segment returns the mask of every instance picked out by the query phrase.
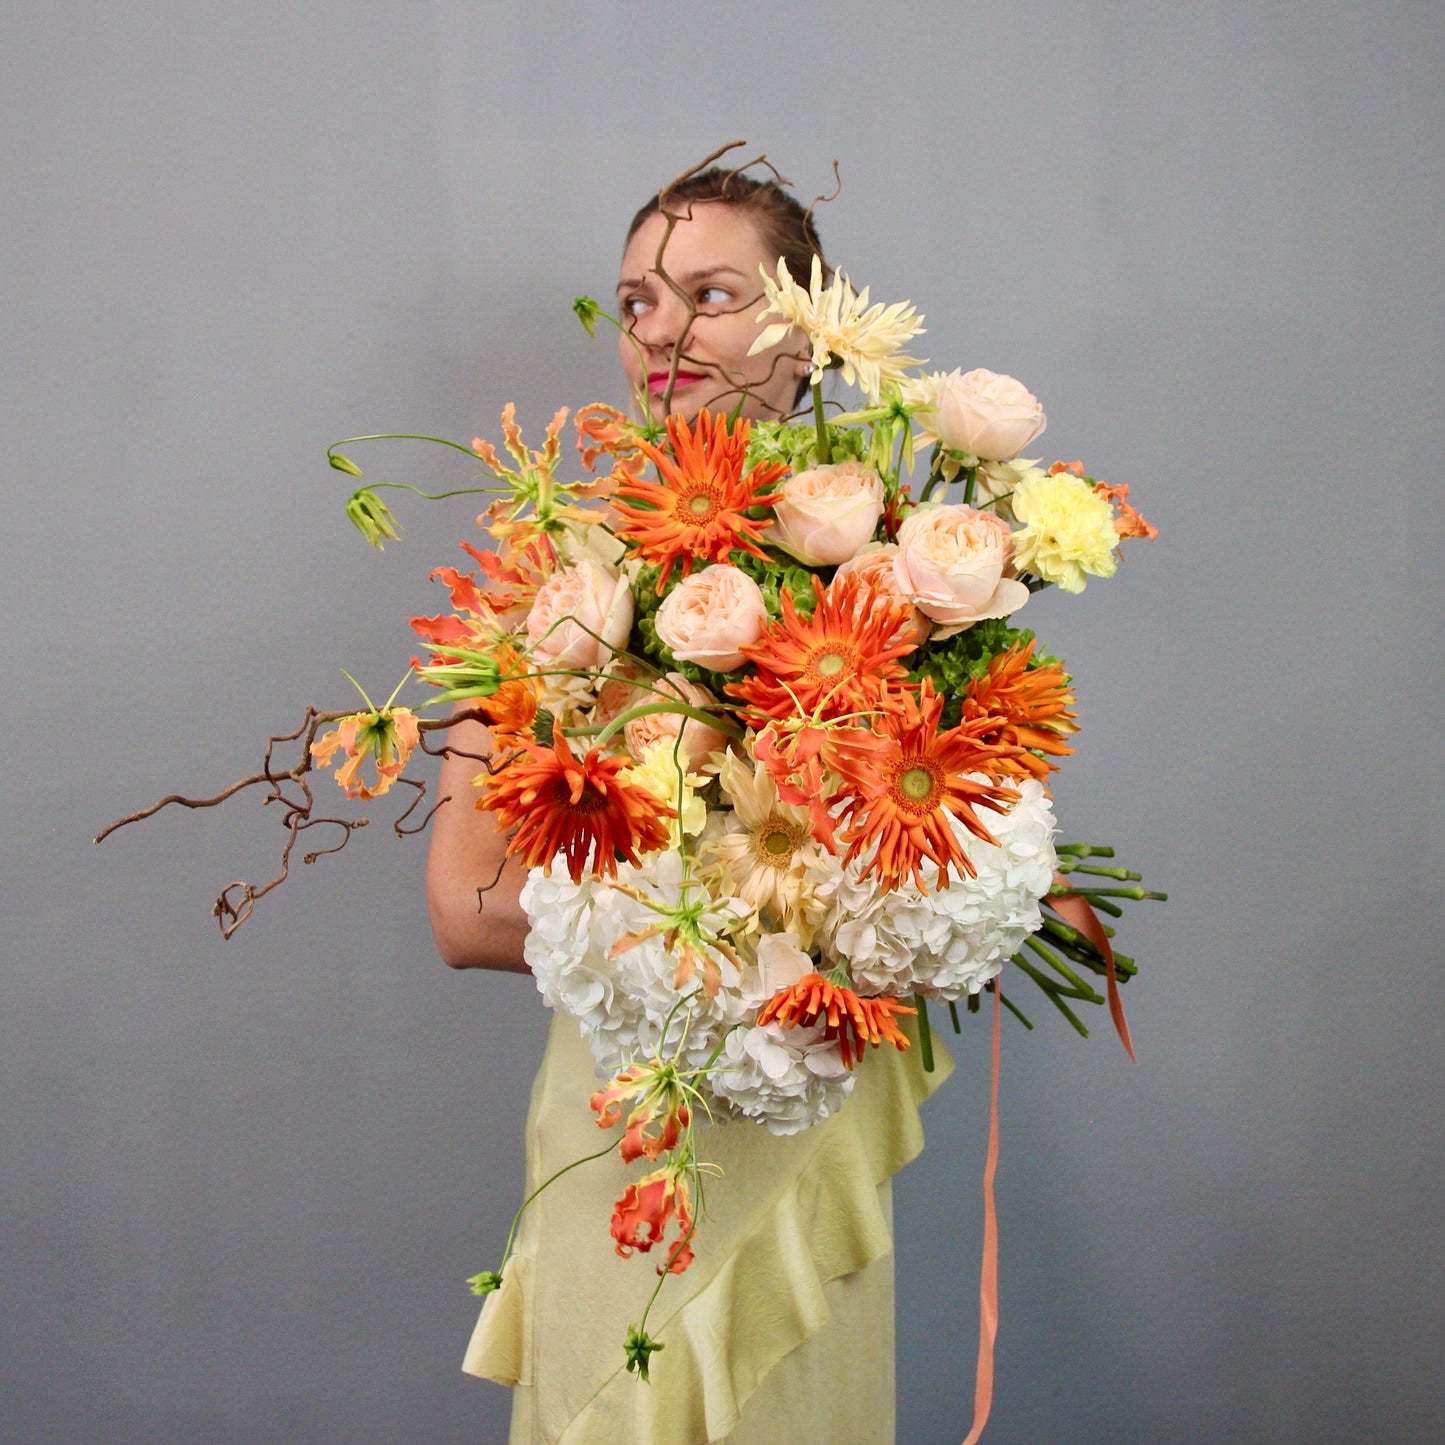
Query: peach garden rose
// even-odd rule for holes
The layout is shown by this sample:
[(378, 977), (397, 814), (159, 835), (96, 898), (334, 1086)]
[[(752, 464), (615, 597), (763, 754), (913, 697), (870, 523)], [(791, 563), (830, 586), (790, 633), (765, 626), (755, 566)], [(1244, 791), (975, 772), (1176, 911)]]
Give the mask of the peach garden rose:
[(767, 621), (766, 605), (759, 586), (744, 571), (727, 564), (713, 564), (679, 582), (657, 610), (655, 621), (657, 636), (676, 657), (716, 671), (733, 671), (745, 661), (740, 646), (758, 640)]
[(915, 507), (901, 523), (893, 565), (899, 590), (939, 626), (933, 640), (944, 640), (982, 620), (1010, 615), (1028, 600), (1028, 588), (1007, 574), (1013, 557), (1009, 527), (993, 515), (964, 505), (933, 505)]
[[(850, 575), (857, 575), (865, 590), (859, 593), (860, 605), (867, 606), (870, 594), (890, 599), (899, 598), (911, 602), (911, 596), (901, 592), (893, 561), (898, 551), (897, 543), (872, 542), (863, 547), (848, 561), (839, 567), (835, 575), (835, 581)], [(914, 605), (912, 616), (907, 626), (909, 639), (920, 644), (927, 640), (932, 630), (932, 622)]]
[(1016, 457), (1045, 430), (1046, 418), (1038, 399), (1014, 378), (979, 367), (965, 374), (957, 370), (923, 378), (906, 389), (907, 400), (926, 403), (917, 416), (921, 440), (935, 438), (946, 449), (975, 456), (981, 461), (1007, 461)]
[(774, 505), (774, 523), (764, 538), (810, 567), (835, 565), (848, 561), (872, 538), (884, 506), (883, 484), (878, 474), (856, 461), (849, 460), (793, 474), (778, 486), (779, 499)]
[(535, 666), (587, 670), (599, 667), (628, 640), (635, 612), (630, 588), (624, 576), (586, 558), (555, 574), (538, 591), (527, 619), (527, 632), (532, 644), (530, 651)]

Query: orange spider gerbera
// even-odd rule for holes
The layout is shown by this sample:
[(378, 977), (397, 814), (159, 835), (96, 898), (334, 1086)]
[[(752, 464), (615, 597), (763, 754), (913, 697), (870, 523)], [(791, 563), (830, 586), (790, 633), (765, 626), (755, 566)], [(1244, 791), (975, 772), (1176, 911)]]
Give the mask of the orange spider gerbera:
[(993, 719), (992, 727), (981, 735), (983, 742), (1004, 744), (1018, 751), (996, 760), (991, 769), (996, 775), (1043, 780), (1059, 766), (1038, 755), (1065, 756), (1075, 751), (1064, 739), (1079, 729), (1069, 705), (1075, 700), (1067, 674), (1059, 662), (1031, 667), (1035, 640), (1031, 639), (1025, 644), (1018, 644), (992, 658), (985, 673), (965, 688), (963, 719), (967, 720), (987, 716)]
[[(770, 624), (758, 641), (739, 647), (745, 658), (756, 664), (756, 674), (727, 686), (727, 691), (752, 706), (753, 721), (761, 726), (771, 719), (783, 722), (803, 717), (815, 724), (847, 715), (895, 707), (894, 693), (906, 683), (906, 671), (896, 660), (916, 647), (912, 638), (898, 635), (912, 614), (908, 602), (879, 597), (852, 574), (837, 579), (825, 589), (815, 575), (812, 581), (818, 601), (811, 619), (802, 619), (788, 590), (781, 593), (782, 618)], [(866, 606), (860, 606), (860, 588), (866, 593)]]
[(920, 865), (926, 856), (939, 867), (941, 884), (950, 867), (971, 877), (975, 871), (950, 824), (950, 814), (976, 837), (995, 843), (974, 810), (980, 806), (1000, 813), (1019, 795), (1012, 789), (971, 774), (999, 772), (999, 761), (1017, 749), (984, 739), (998, 721), (989, 715), (967, 720), (940, 734), (938, 724), (944, 700), (925, 678), (919, 699), (903, 693), (901, 712), (880, 714), (872, 724), (885, 742), (872, 777), (849, 779), (845, 864), (875, 845), (877, 849), (868, 865), (886, 891), (898, 887), (910, 874), (919, 888), (927, 891)]
[(862, 1057), (863, 1045), (889, 1042), (901, 1051), (910, 1047), (910, 1040), (899, 1030), (893, 1016), (901, 1014), (915, 1014), (918, 1010), (890, 997), (860, 998), (852, 989), (833, 982), (818, 972), (809, 973), (795, 983), (778, 991), (764, 1006), (757, 1018), (758, 1027), (774, 1021), (786, 1028), (825, 1021), (825, 1039), (841, 1039), (844, 1066), (851, 1070)]
[(661, 567), (657, 592), (662, 593), (676, 563), (681, 562), (681, 576), (688, 576), (694, 560), (725, 564), (735, 548), (765, 559), (766, 555), (757, 544), (770, 520), (746, 517), (748, 508), (772, 505), (778, 498), (765, 490), (787, 471), (782, 464), (764, 463), (743, 474), (750, 422), (741, 418), (730, 432), (724, 417), (701, 410), (692, 429), (682, 416), (669, 416), (666, 426), (672, 455), (639, 440), (638, 449), (656, 465), (661, 480), (621, 479), (613, 504), (622, 521), (615, 534), (644, 559)]
[(595, 748), (579, 760), (559, 729), (550, 747), (527, 741), (494, 776), (482, 780), (483, 795), (476, 807), (497, 813), (500, 826), (518, 828), (506, 851), (520, 856), (525, 866), (549, 868), (556, 857), (565, 856), (570, 877), (578, 883), (589, 867), (594, 876), (616, 876), (616, 854), (637, 865), (642, 855), (666, 846), (671, 837), (665, 820), (677, 815), (644, 787), (624, 781), (617, 775), (632, 765), (630, 757), (603, 757)]

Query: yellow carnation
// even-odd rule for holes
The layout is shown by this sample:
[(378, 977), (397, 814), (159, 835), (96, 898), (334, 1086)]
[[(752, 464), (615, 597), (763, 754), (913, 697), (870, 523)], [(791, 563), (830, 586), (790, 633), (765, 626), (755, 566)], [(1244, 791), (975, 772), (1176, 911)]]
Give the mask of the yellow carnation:
[(1118, 540), (1111, 507), (1085, 480), (1067, 471), (1052, 475), (1033, 470), (1014, 489), (1009, 502), (1015, 517), (1023, 526), (1013, 534), (1014, 566), (1073, 593), (1082, 592), (1088, 575), (1112, 577), (1117, 565), (1115, 550)]

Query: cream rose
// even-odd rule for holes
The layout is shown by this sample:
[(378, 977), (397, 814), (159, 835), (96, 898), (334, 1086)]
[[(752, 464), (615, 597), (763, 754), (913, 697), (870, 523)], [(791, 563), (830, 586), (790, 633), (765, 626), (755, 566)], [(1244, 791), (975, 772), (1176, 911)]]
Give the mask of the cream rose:
[[(699, 773), (712, 752), (726, 750), (727, 740), (724, 734), (704, 723), (675, 712), (646, 714), (624, 724), (623, 735), (629, 754), (641, 764), (651, 748), (660, 743), (673, 744), (681, 733), (681, 753), (686, 773)], [(666, 678), (652, 685), (653, 690), (634, 688), (628, 706), (665, 702), (669, 697), (700, 708), (715, 706), (718, 700), (707, 689), (691, 682), (678, 673), (669, 673)]]
[[(912, 602), (912, 596), (901, 591), (894, 565), (894, 558), (898, 551), (896, 543), (876, 542), (865, 546), (851, 559), (838, 568), (834, 579), (835, 583), (849, 575), (857, 575), (865, 591), (859, 595), (879, 594), (887, 598)], [(932, 622), (914, 605), (907, 629), (908, 639), (920, 644), (927, 640), (932, 630)]]
[(583, 559), (555, 574), (539, 589), (527, 619), (527, 632), (531, 642), (530, 654), (534, 664), (546, 667), (587, 670), (602, 666), (629, 637), (634, 615), (633, 599), (626, 578), (594, 561)]
[(939, 626), (933, 638), (943, 640), (984, 619), (1007, 616), (1029, 600), (1026, 586), (1007, 576), (1012, 556), (1010, 531), (1006, 524), (988, 513), (963, 505), (924, 505), (911, 510), (900, 527), (893, 563), (898, 589)]
[(809, 567), (840, 564), (854, 556), (872, 537), (885, 504), (882, 478), (859, 462), (850, 460), (794, 474), (779, 484), (773, 523), (763, 540), (779, 546)]
[(657, 636), (677, 658), (719, 671), (730, 671), (742, 665), (744, 659), (739, 647), (760, 637), (767, 622), (766, 605), (758, 585), (742, 570), (726, 564), (713, 564), (680, 581), (659, 607), (655, 620)]
[(957, 371), (933, 376), (928, 382), (930, 406), (919, 419), (944, 448), (973, 455), (983, 461), (1005, 461), (1017, 457), (1046, 427), (1046, 417), (1037, 399), (1016, 379), (981, 368), (962, 374)]

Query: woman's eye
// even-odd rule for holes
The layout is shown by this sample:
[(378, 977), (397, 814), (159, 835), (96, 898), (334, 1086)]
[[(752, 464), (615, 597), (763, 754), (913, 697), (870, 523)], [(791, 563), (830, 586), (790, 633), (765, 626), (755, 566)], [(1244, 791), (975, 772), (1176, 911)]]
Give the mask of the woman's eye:
[(697, 301), (700, 307), (719, 308), (728, 304), (732, 299), (732, 293), (722, 286), (710, 285), (701, 288), (697, 295)]
[(635, 295), (626, 298), (622, 303), (622, 310), (625, 315), (635, 318), (643, 314), (648, 308), (649, 304), (646, 298), (640, 295)]

